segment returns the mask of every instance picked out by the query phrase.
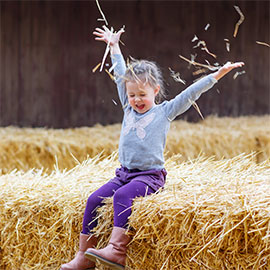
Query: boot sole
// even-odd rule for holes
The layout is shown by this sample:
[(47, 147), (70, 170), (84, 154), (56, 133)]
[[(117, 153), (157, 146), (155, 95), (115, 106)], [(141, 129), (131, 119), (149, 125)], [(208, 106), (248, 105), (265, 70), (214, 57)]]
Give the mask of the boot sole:
[(96, 260), (98, 260), (103, 264), (109, 267), (113, 270), (123, 270), (126, 268), (122, 265), (117, 263), (115, 263), (104, 258), (100, 256), (90, 252), (86, 252), (85, 255), (86, 258), (92, 261), (94, 260), (96, 263)]

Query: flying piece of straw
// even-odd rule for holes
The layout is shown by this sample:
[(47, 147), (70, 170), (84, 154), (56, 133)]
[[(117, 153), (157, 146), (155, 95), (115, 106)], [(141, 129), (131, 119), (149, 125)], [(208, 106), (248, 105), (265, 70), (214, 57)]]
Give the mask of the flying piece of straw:
[(110, 68), (108, 71), (111, 73), (113, 71), (117, 64), (117, 62), (115, 62)]
[(204, 68), (200, 68), (202, 69), (199, 69), (195, 71), (192, 73), (194, 76), (207, 72), (208, 69)]
[(181, 55), (179, 55), (180, 58), (195, 66), (199, 66), (204, 67), (210, 70), (215, 71), (213, 70), (217, 70), (221, 67), (210, 66), (212, 65), (207, 65), (195, 62), (194, 60), (190, 60), (186, 58)]
[(217, 58), (217, 56), (209, 51), (206, 45), (206, 42), (202, 40), (198, 40), (200, 41), (192, 48), (196, 48), (201, 46), (202, 44), (202, 46), (201, 50), (205, 50), (208, 54), (215, 58)]
[(247, 73), (244, 71), (238, 72), (238, 71), (234, 74), (233, 79), (235, 79), (240, 75)]
[(96, 3), (99, 10), (102, 16), (102, 19), (98, 19), (104, 21), (107, 26), (108, 24), (108, 23), (103, 12), (102, 11), (100, 6), (98, 0), (96, 0)]
[(105, 51), (102, 61), (100, 69), (100, 73), (102, 71), (104, 64), (108, 54), (109, 54), (110, 48), (110, 43), (113, 31), (113, 29), (111, 26), (111, 30), (107, 45)]
[(195, 101), (191, 101), (189, 98), (189, 101), (195, 109), (199, 114), (202, 119), (204, 120), (204, 118), (199, 108), (199, 107)]
[(194, 37), (192, 40), (192, 42), (196, 42), (194, 41), (198, 40), (198, 38), (195, 34)]
[(106, 69), (105, 70), (105, 71), (110, 77), (114, 82), (115, 80), (115, 79), (113, 75)]
[(264, 42), (256, 41), (257, 44), (262, 45), (269, 47), (270, 47), (270, 45), (269, 44)]
[(234, 33), (233, 35), (235, 38), (238, 32), (238, 29), (240, 25), (244, 20), (245, 18), (243, 14), (238, 6), (234, 6), (234, 7), (239, 14), (240, 16), (240, 18), (237, 23), (236, 22)]
[(229, 53), (230, 51), (230, 44), (229, 39), (224, 39), (224, 40), (226, 43), (226, 48)]
[(177, 82), (183, 83), (185, 86), (186, 82), (186, 81), (182, 79), (181, 80), (180, 73), (178, 72), (173, 71), (169, 66), (169, 69), (171, 73), (171, 77)]
[(204, 30), (207, 31), (210, 26), (209, 22), (205, 27)]
[(95, 72), (99, 67), (101, 64), (101, 63), (97, 64), (92, 70), (93, 73), (95, 73)]
[(112, 98), (112, 102), (115, 103), (113, 104), (117, 106), (118, 105), (116, 101), (113, 99)]

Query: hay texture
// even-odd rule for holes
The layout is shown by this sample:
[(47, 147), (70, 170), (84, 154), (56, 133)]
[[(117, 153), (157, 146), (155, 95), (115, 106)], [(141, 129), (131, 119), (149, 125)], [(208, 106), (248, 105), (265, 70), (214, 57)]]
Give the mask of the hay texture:
[[(135, 229), (134, 246), (131, 250), (130, 257), (131, 269), (240, 269), (269, 269), (270, 265), (270, 168), (269, 163), (259, 166), (252, 162), (250, 158), (237, 157), (233, 159), (218, 162), (204, 161), (179, 165), (171, 168), (171, 176), (164, 192), (136, 202), (130, 224)], [(145, 260), (138, 260), (141, 255)], [(148, 244), (144, 245), (146, 239)]]
[(120, 124), (105, 126), (97, 125), (90, 128), (85, 127), (72, 129), (57, 129), (35, 128), (20, 128), (12, 127), (0, 128), (0, 174), (8, 173), (15, 169), (27, 171), (33, 168), (40, 169), (49, 173), (54, 170), (56, 162), (59, 170), (67, 169), (71, 169), (79, 163), (83, 161), (88, 157), (94, 157), (98, 155), (106, 157), (113, 153), (117, 149), (118, 141), (120, 134)]
[(196, 158), (201, 155), (207, 157), (213, 157), (217, 160), (224, 158), (232, 158), (243, 153), (257, 153), (256, 158), (255, 156), (257, 162), (262, 162), (270, 157), (270, 116), (266, 116), (256, 117), (254, 116), (234, 118), (228, 117), (219, 118), (212, 116), (198, 123), (194, 124), (183, 121), (174, 121), (168, 136), (166, 148), (167, 154), (167, 158), (175, 154), (181, 154), (182, 156), (181, 160), (184, 161)]
[(61, 263), (65, 262), (72, 257), (77, 250), (78, 246), (78, 237), (82, 227), (82, 218), (88, 196), (95, 190), (107, 181), (113, 176), (117, 161), (114, 155), (111, 160), (109, 157), (102, 161), (97, 159), (90, 159), (71, 170), (66, 172), (61, 172), (56, 170), (49, 175), (47, 175), (42, 171), (31, 170), (27, 172), (14, 172), (0, 176), (0, 206), (1, 210), (0, 221), (0, 269), (15, 270), (44, 269), (59, 269)]
[[(116, 124), (105, 126), (97, 125), (90, 128), (84, 127), (82, 128), (59, 130), (40, 128), (33, 129), (29, 128), (18, 128), (12, 127), (0, 128), (0, 174), (8, 173), (15, 169), (26, 171), (33, 168), (38, 168), (48, 172), (53, 171), (55, 163), (57, 162), (59, 169), (72, 169), (77, 163), (77, 159), (80, 163), (88, 157), (93, 157), (99, 154), (103, 157), (106, 157), (113, 153), (118, 147), (121, 125)], [(197, 158), (199, 155), (207, 157), (214, 156), (216, 160), (223, 158), (231, 158), (242, 153), (257, 153), (256, 158), (257, 162), (263, 161), (270, 157), (270, 116), (266, 116), (254, 117), (225, 118), (209, 117), (204, 121), (197, 123), (190, 123), (180, 120), (172, 122), (171, 128), (169, 132), (165, 151), (167, 158), (175, 154), (181, 154), (181, 161)]]
[[(127, 269), (132, 270), (213, 269), (270, 269), (270, 164), (269, 160), (259, 164), (255, 162), (253, 156), (243, 156), (217, 161), (210, 159), (199, 159), (183, 163), (179, 162), (179, 156), (172, 156), (166, 163), (168, 174), (167, 182), (164, 190), (156, 194), (135, 200), (130, 221), (131, 228), (129, 232), (133, 237), (128, 249)], [(16, 172), (0, 176), (0, 205), (1, 209), (0, 228), (1, 233), (0, 244), (0, 269), (44, 269), (58, 269), (61, 264), (70, 260), (76, 252), (85, 204), (89, 194), (113, 176), (115, 168), (119, 165), (115, 156), (101, 160), (91, 158), (67, 172), (54, 171), (49, 176), (40, 171)], [(110, 199), (99, 211), (100, 215), (96, 233), (99, 237), (98, 247), (105, 245), (111, 232), (112, 225), (112, 203)]]

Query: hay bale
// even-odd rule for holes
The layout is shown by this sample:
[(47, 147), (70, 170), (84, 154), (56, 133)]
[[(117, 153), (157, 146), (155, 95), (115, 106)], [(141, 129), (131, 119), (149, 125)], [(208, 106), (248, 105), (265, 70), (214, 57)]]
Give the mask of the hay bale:
[[(133, 270), (207, 269), (269, 269), (270, 265), (270, 160), (256, 165), (252, 156), (241, 156), (226, 160), (200, 159), (180, 164), (178, 156), (174, 156), (166, 162), (168, 177), (165, 189), (157, 194), (135, 200), (130, 222), (133, 239), (129, 246), (128, 252), (127, 269)], [(113, 176), (115, 168), (119, 165), (115, 155), (102, 160), (90, 159), (67, 172), (54, 171), (51, 175), (46, 175), (41, 171), (15, 172), (0, 176), (0, 205), (1, 209), (0, 224), (1, 237), (0, 242), (0, 269), (51, 269), (58, 269), (61, 264), (71, 259), (76, 252), (85, 204), (89, 194)], [(99, 240), (99, 247), (104, 246), (108, 240), (112, 226), (112, 204), (110, 199), (100, 210), (99, 224), (96, 229)]]
[[(15, 169), (26, 171), (33, 168), (42, 169), (49, 173), (54, 170), (54, 165), (57, 160), (59, 170), (66, 169), (72, 169), (77, 163), (77, 159), (80, 163), (88, 157), (92, 158), (98, 154), (102, 157), (107, 157), (118, 148), (118, 142), (121, 128), (120, 124), (104, 126), (98, 125), (90, 128), (84, 127), (82, 128), (59, 130), (40, 128), (33, 129), (29, 128), (18, 128), (12, 127), (0, 128), (0, 174), (8, 173)], [(181, 161), (197, 158), (200, 154), (206, 157), (214, 156), (218, 160), (224, 157), (231, 158), (242, 153), (257, 153), (256, 157), (257, 162), (261, 162), (270, 157), (270, 125), (266, 125), (270, 120), (270, 116), (229, 118), (208, 117), (203, 121), (195, 124), (180, 120), (174, 121), (168, 135), (167, 145), (165, 150), (167, 159), (176, 154), (182, 154)]]
[(81, 228), (84, 209), (89, 194), (98, 188), (114, 175), (114, 170), (117, 165), (115, 155), (104, 160), (90, 159), (79, 165), (73, 169), (65, 172), (55, 171), (49, 175), (40, 170), (31, 170), (27, 172), (14, 172), (0, 176), (0, 206), (1, 210), (0, 221), (0, 229), (1, 233), (0, 242), (0, 269), (12, 270), (17, 269), (25, 270), (28, 269), (59, 269), (59, 266), (73, 257), (78, 247), (78, 238)]
[(33, 168), (40, 169), (48, 173), (53, 172), (56, 162), (59, 170), (67, 169), (71, 169), (79, 163), (84, 161), (88, 157), (92, 158), (99, 154), (102, 158), (110, 155), (119, 147), (117, 142), (120, 134), (120, 124), (114, 124), (106, 127), (99, 125), (90, 128), (86, 127), (70, 129), (57, 129), (35, 128), (20, 128), (12, 127), (0, 128), (0, 175), (10, 172), (15, 169), (27, 171)]
[[(151, 270), (162, 269), (227, 269), (269, 269), (270, 265), (270, 165), (269, 161), (259, 165), (255, 163), (253, 157), (241, 155), (233, 159), (218, 161), (200, 159), (189, 163), (177, 164), (175, 157), (167, 162), (169, 175), (164, 191), (157, 194), (135, 200), (132, 214), (130, 218), (131, 234), (133, 239), (129, 246), (128, 252), (127, 269), (138, 270), (147, 269)], [(100, 225), (96, 229), (97, 234), (102, 237), (101, 248), (106, 244), (110, 233), (110, 225), (112, 221), (112, 201), (109, 199), (100, 211)]]
[(257, 117), (254, 116), (234, 118), (230, 117), (224, 117), (220, 118), (212, 116), (206, 118), (205, 120), (195, 124), (190, 124), (183, 121), (174, 121), (168, 136), (166, 151), (168, 152), (167, 157), (169, 157), (175, 154), (182, 154), (182, 161), (196, 158), (201, 155), (207, 157), (214, 156), (217, 161), (223, 158), (231, 158), (244, 153), (248, 154), (253, 153), (257, 154), (255, 157), (257, 162), (262, 162), (270, 157), (270, 125), (265, 124), (270, 122), (270, 115), (265, 116)]

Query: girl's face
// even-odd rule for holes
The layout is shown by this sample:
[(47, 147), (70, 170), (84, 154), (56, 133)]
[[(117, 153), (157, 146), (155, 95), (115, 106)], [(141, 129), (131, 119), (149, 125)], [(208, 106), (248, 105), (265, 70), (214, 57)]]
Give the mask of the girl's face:
[(158, 93), (160, 88), (159, 84), (155, 89), (152, 87), (147, 83), (141, 83), (143, 82), (138, 83), (134, 81), (129, 81), (127, 82), (126, 83), (126, 89), (129, 103), (134, 110), (139, 113), (145, 113), (155, 105), (155, 97)]

